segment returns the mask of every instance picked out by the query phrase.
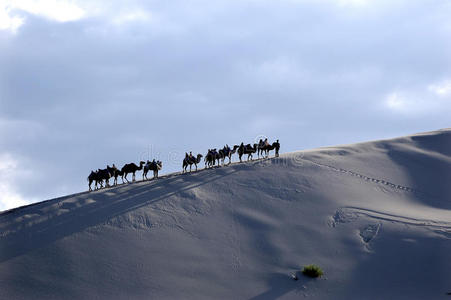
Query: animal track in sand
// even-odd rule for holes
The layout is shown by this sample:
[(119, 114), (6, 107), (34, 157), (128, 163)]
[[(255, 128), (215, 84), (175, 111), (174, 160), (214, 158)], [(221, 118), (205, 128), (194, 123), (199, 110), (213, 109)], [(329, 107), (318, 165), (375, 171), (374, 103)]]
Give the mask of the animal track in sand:
[(303, 158), (303, 160), (307, 161), (315, 165), (330, 169), (334, 171), (360, 178), (366, 181), (375, 183), (391, 187), (392, 188), (421, 195), (426, 195), (431, 196), (430, 194), (413, 188), (393, 183), (389, 181), (383, 179), (373, 178), (353, 171), (344, 169), (329, 165), (321, 163), (316, 162), (308, 159)]

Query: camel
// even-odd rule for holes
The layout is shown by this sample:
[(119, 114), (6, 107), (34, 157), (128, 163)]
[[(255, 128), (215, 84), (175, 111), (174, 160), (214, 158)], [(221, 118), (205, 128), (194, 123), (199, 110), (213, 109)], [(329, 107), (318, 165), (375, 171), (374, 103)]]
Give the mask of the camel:
[(110, 178), (114, 176), (114, 168), (107, 166), (107, 168), (106, 169), (102, 169), (98, 171), (98, 177), (101, 182), (101, 186), (103, 181), (104, 179), (105, 181), (105, 187), (109, 187), (110, 186), (109, 181)]
[(133, 163), (126, 164), (122, 167), (121, 172), (123, 173), (123, 177), (125, 177), (125, 180), (129, 183), (127, 176), (130, 173), (132, 173), (132, 182), (136, 181), (135, 180), (135, 172), (139, 170), (142, 170), (145, 163), (144, 161), (140, 161), (140, 162), (139, 166)]
[(119, 176), (121, 176), (122, 182), (123, 183), (124, 183), (124, 179), (123, 177), (124, 173), (120, 170), (116, 168), (115, 167), (114, 174), (114, 180), (113, 185), (117, 185), (117, 181)]
[(269, 152), (275, 149), (275, 157), (278, 157), (279, 155), (280, 144), (277, 139), (277, 142), (275, 142), (270, 145), (265, 145), (262, 149), (262, 153), (263, 151), (265, 152), (265, 156), (267, 157), (269, 156)]
[(251, 159), (252, 161), (252, 154), (256, 152), (257, 152), (257, 144), (254, 144), (252, 147), (250, 144), (244, 145), (242, 142), (238, 149), (238, 153), (240, 161), (241, 163), (242, 161), (242, 155), (244, 154), (248, 154), (248, 158), (247, 160)]
[(257, 154), (259, 159), (260, 155), (263, 157), (264, 155), (265, 150), (264, 149), (266, 145), (264, 141), (261, 139), (260, 138), (257, 148)]
[(219, 153), (215, 150), (217, 149), (209, 149), (209, 150), (206, 156), (205, 157), (204, 162), (205, 160), (205, 168), (214, 166), (217, 159), (219, 166), (219, 162), (220, 158)]
[(88, 185), (89, 189), (89, 191), (92, 191), (92, 182), (95, 182), (95, 189), (103, 188), (103, 180), (105, 180), (105, 187), (109, 187), (109, 180), (114, 174), (114, 168), (107, 166), (107, 168), (105, 169), (99, 169), (96, 171), (91, 171), (91, 172), (87, 179), (89, 183)]
[(153, 178), (158, 178), (158, 171), (162, 169), (162, 163), (161, 161), (157, 161), (153, 160), (152, 162), (149, 161), (149, 159), (144, 167), (143, 174), (143, 180), (146, 179), (147, 181), (147, 174), (149, 170), (153, 170), (153, 174), (154, 174)]
[(239, 147), (238, 145), (234, 145), (233, 149), (232, 149), (227, 145), (223, 147), (225, 148), (219, 150), (219, 156), (222, 161), (223, 166), (225, 163), (225, 158), (229, 158), (229, 165), (231, 162), (232, 153), (233, 155)]
[(197, 170), (197, 164), (200, 163), (201, 159), (203, 156), (202, 154), (198, 154), (197, 157), (188, 157), (190, 156), (185, 157), (183, 161), (183, 164), (182, 169), (183, 167), (182, 173), (186, 172), (187, 170), (186, 171), (188, 164), (190, 167), (190, 171), (191, 173), (192, 165), (193, 164), (195, 164), (196, 172)]
[(87, 179), (89, 183), (88, 185), (89, 189), (89, 191), (92, 191), (91, 185), (95, 180), (95, 189), (99, 188), (97, 186), (99, 182), (98, 178), (98, 174), (96, 170), (94, 173), (93, 169)]

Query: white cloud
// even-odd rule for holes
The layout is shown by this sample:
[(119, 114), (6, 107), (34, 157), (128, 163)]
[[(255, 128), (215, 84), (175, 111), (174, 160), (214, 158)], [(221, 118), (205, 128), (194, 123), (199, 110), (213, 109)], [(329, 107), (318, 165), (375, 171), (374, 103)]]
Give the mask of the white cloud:
[(0, 154), (0, 210), (4, 210), (12, 208), (30, 203), (30, 202), (25, 199), (16, 191), (15, 184), (19, 183), (24, 181), (29, 174), (25, 171), (20, 169), (18, 162), (13, 156), (7, 153), (2, 153), (4, 154)]
[(402, 96), (397, 92), (393, 92), (386, 96), (385, 103), (387, 107), (393, 110), (400, 111), (406, 110), (408, 106), (408, 101)]
[(9, 30), (14, 33), (15, 33), (20, 26), (24, 23), (24, 19), (23, 17), (11, 15), (11, 8), (4, 5), (2, 7), (0, 3), (0, 30)]
[(451, 95), (451, 79), (438, 83), (429, 85), (428, 88), (428, 89), (434, 93), (439, 96), (446, 96)]
[(441, 111), (450, 107), (451, 101), (451, 80), (447, 80), (439, 83), (430, 84), (424, 87), (407, 89), (394, 91), (385, 96), (384, 103), (385, 107), (394, 112), (400, 113), (413, 114), (415, 115)]
[(21, 10), (37, 15), (45, 17), (49, 19), (57, 21), (62, 22), (72, 21), (80, 19), (84, 16), (85, 12), (84, 10), (71, 1), (57, 0), (15, 0), (11, 2), (13, 8)]
[(0, 5), (0, 29), (7, 30), (14, 32), (24, 23), (25, 17), (20, 14), (24, 12), (42, 17), (59, 22), (65, 22), (78, 20), (84, 17), (86, 11), (72, 1), (64, 0), (5, 0)]

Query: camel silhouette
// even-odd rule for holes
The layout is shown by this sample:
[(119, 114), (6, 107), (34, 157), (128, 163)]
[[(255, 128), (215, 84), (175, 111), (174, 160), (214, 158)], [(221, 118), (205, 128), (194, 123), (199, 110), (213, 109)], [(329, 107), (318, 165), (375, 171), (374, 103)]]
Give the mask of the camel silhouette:
[(123, 179), (125, 176), (125, 180), (128, 182), (130, 181), (127, 179), (127, 175), (130, 173), (132, 173), (132, 180), (134, 183), (135, 179), (135, 175), (136, 171), (141, 170), (142, 170), (145, 163), (144, 161), (140, 161), (140, 162), (139, 166), (133, 163), (126, 164), (122, 167), (121, 171), (123, 174)]
[(121, 175), (122, 183), (124, 183), (124, 179), (123, 177), (124, 173), (120, 170), (115, 167), (114, 168), (114, 175), (113, 173), (114, 180), (113, 185), (117, 185), (117, 181), (119, 175), (120, 177)]
[(248, 156), (247, 160), (251, 159), (252, 161), (252, 154), (257, 152), (257, 144), (254, 144), (252, 147), (250, 144), (244, 145), (242, 142), (238, 149), (238, 153), (240, 162), (242, 162), (242, 157), (244, 154), (248, 154)]
[(105, 169), (99, 169), (96, 171), (91, 171), (91, 172), (87, 179), (88, 183), (89, 191), (93, 191), (92, 190), (91, 186), (93, 181), (95, 181), (95, 189), (103, 188), (103, 182), (105, 179), (105, 187), (109, 187), (109, 180), (114, 174), (114, 168), (107, 166), (107, 168)]
[(265, 157), (268, 157), (270, 151), (275, 150), (275, 157), (278, 157), (279, 155), (280, 144), (277, 139), (277, 142), (275, 142), (270, 145), (264, 145), (262, 148), (262, 156), (264, 151), (265, 154)]
[(98, 187), (97, 185), (99, 184), (98, 175), (97, 171), (94, 172), (92, 169), (91, 172), (89, 176), (87, 177), (88, 183), (89, 191), (92, 191), (92, 187), (91, 186), (94, 181), (95, 183), (95, 189), (98, 189)]
[(197, 157), (190, 157), (188, 156), (184, 158), (182, 167), (183, 169), (182, 171), (183, 173), (187, 171), (188, 164), (190, 168), (190, 172), (191, 172), (192, 166), (193, 163), (195, 165), (195, 169), (197, 172), (197, 164), (200, 163), (201, 159), (203, 156), (202, 154), (198, 154)]
[(205, 157), (205, 168), (214, 166), (217, 160), (219, 166), (219, 162), (220, 158), (219, 154), (216, 150), (216, 148), (212, 149), (210, 149)]
[(238, 145), (234, 145), (233, 149), (232, 149), (227, 145), (223, 147), (225, 148), (219, 150), (219, 153), (218, 153), (223, 165), (225, 164), (225, 159), (228, 158), (229, 160), (229, 165), (231, 162), (231, 158), (234, 153), (235, 153), (239, 146)]
[(147, 176), (148, 171), (152, 170), (154, 175), (153, 178), (158, 178), (158, 172), (161, 168), (162, 170), (162, 163), (161, 161), (157, 161), (153, 160), (154, 161), (150, 162), (149, 159), (144, 167), (143, 174), (143, 180), (146, 179), (146, 180), (148, 179)]

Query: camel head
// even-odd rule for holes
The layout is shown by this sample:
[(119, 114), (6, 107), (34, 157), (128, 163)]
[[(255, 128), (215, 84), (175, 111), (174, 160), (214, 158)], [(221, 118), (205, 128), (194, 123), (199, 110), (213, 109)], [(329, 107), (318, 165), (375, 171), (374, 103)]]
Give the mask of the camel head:
[(156, 163), (158, 170), (161, 170), (162, 168), (162, 162), (161, 161), (157, 161)]

